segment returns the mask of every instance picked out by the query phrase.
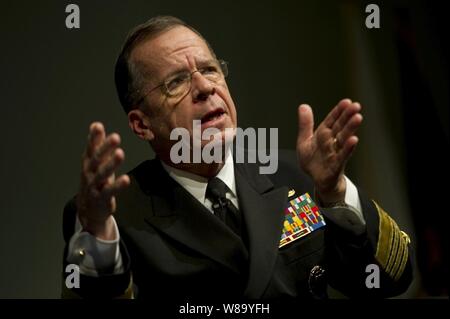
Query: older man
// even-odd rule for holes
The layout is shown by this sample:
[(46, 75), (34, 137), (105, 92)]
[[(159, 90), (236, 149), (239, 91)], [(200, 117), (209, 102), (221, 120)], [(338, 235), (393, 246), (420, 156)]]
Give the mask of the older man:
[[(81, 186), (76, 198), (66, 205), (64, 217), (64, 235), (67, 244), (63, 263), (79, 264), (81, 275), (80, 288), (64, 289), (63, 296), (96, 297), (191, 298), (220, 298), (227, 297), (273, 299), (289, 297), (326, 298), (328, 284), (351, 296), (391, 296), (405, 291), (411, 280), (409, 238), (376, 203), (366, 198), (344, 174), (345, 165), (358, 141), (355, 132), (362, 122), (361, 105), (348, 99), (340, 101), (314, 131), (313, 110), (307, 105), (299, 105), (298, 162), (280, 154), (279, 170), (273, 175), (259, 175), (256, 164), (235, 162), (232, 152), (225, 150), (221, 162), (177, 163), (171, 159), (171, 149), (176, 142), (170, 138), (173, 129), (184, 128), (193, 136), (194, 121), (199, 121), (201, 133), (212, 127), (219, 131), (218, 139), (225, 143), (230, 137), (225, 131), (238, 127), (236, 109), (225, 80), (227, 73), (226, 63), (218, 59), (207, 41), (192, 27), (173, 17), (156, 17), (134, 29), (128, 37), (116, 65), (116, 84), (120, 100), (128, 116), (129, 126), (138, 137), (150, 143), (158, 158), (142, 163), (126, 175), (117, 177), (113, 174), (124, 159), (118, 134), (106, 135), (102, 123), (93, 123), (90, 128), (88, 143), (82, 162)], [(200, 147), (205, 147), (209, 139), (200, 141)]]

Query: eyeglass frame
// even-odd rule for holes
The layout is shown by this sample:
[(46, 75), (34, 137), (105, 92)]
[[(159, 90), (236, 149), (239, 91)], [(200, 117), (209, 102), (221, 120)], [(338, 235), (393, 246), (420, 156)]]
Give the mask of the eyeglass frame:
[[(160, 84), (146, 92), (143, 96), (139, 98), (137, 102), (134, 104), (139, 105), (140, 105), (145, 98), (152, 92), (155, 90), (164, 86), (163, 94), (167, 97), (172, 97), (175, 95), (170, 95), (168, 87), (167, 86), (170, 79), (171, 81), (171, 77), (169, 77)], [(217, 62), (224, 79), (228, 76), (228, 62), (222, 59), (214, 59), (211, 61), (215, 61)], [(201, 71), (201, 70), (205, 68), (200, 68), (186, 74), (189, 74), (188, 78), (187, 78), (190, 84), (189, 86), (189, 90), (186, 91), (186, 95), (191, 89), (192, 85), (192, 76), (193, 74), (198, 72), (203, 75)], [(184, 72), (180, 72), (180, 74), (182, 73)], [(207, 80), (211, 82), (209, 79)], [(139, 91), (138, 89), (137, 94)]]

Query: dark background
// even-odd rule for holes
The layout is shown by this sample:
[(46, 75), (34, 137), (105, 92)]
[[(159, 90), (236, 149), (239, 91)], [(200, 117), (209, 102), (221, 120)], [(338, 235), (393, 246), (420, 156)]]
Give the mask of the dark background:
[[(63, 205), (77, 191), (81, 153), (85, 144), (88, 126), (94, 120), (102, 121), (109, 132), (115, 131), (121, 134), (126, 157), (122, 171), (126, 171), (153, 155), (150, 148), (131, 133), (115, 92), (113, 77), (114, 62), (129, 28), (155, 15), (168, 14), (180, 17), (198, 29), (213, 46), (218, 56), (230, 62), (229, 86), (237, 107), (239, 127), (278, 127), (280, 148), (294, 148), (297, 128), (296, 108), (301, 103), (312, 104), (317, 122), (342, 98), (349, 97), (362, 103), (365, 121), (360, 133), (360, 143), (349, 165), (347, 175), (382, 205), (412, 237), (417, 259), (416, 279), (404, 297), (448, 296), (448, 187), (443, 185), (448, 181), (449, 117), (449, 72), (445, 9), (439, 2), (413, 1), (254, 1), (245, 3), (200, 1), (75, 1), (81, 12), (81, 28), (69, 30), (65, 26), (67, 1), (2, 1), (0, 11), (0, 79), (2, 155), (0, 159), (0, 298), (59, 298), (61, 282), (63, 238), (61, 228)], [(365, 28), (365, 6), (370, 3), (378, 3), (381, 13), (381, 29)]]

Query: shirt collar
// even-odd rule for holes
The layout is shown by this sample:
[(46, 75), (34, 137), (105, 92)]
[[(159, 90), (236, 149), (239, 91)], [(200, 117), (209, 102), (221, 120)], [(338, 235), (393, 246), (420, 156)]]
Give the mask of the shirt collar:
[[(169, 175), (192, 195), (202, 203), (205, 203), (205, 196), (208, 180), (207, 178), (185, 171), (172, 167), (168, 165), (161, 161), (162, 165)], [(229, 150), (226, 159), (224, 165), (216, 176), (218, 178), (222, 180), (228, 187), (231, 191), (231, 195), (236, 198), (236, 187), (234, 171), (234, 164), (231, 150), (230, 152)]]

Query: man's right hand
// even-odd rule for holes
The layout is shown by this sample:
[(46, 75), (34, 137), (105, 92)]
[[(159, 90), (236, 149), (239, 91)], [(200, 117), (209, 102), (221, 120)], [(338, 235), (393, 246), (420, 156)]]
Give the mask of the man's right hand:
[(120, 137), (116, 132), (106, 136), (103, 124), (99, 122), (95, 122), (90, 125), (88, 141), (88, 144), (82, 158), (82, 166), (80, 188), (77, 198), (77, 212), (84, 231), (87, 231), (98, 238), (106, 240), (112, 240), (116, 237), (112, 215), (115, 211), (116, 207), (115, 195), (130, 185), (130, 180), (129, 176), (124, 174), (115, 179), (115, 172), (118, 167), (124, 160), (125, 155), (123, 150), (119, 148), (120, 142)]

